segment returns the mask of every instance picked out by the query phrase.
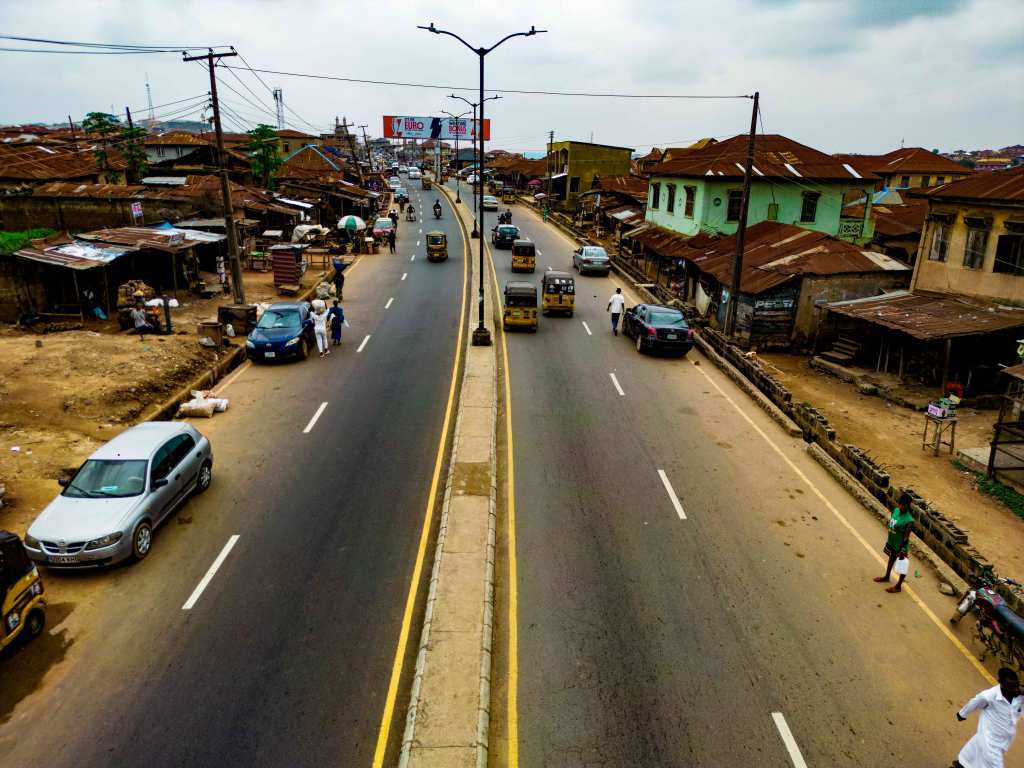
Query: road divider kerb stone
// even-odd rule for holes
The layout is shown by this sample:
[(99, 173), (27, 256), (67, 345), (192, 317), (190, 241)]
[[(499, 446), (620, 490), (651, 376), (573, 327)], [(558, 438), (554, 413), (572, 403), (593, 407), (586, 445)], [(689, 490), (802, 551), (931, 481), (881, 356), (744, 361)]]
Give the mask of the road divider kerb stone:
[[(498, 405), (497, 346), (474, 347), (467, 332), (462, 383), (459, 394), (451, 457), (446, 480), (435, 552), (399, 760), (400, 768), (487, 768), (488, 748), (496, 527), (496, 440)], [(486, 291), (485, 317), (494, 318), (494, 298)], [(477, 259), (470, 258), (472, 286), (479, 280)], [(464, 218), (460, 217), (464, 237), (473, 247)], [(475, 323), (475, 303), (470, 316)]]

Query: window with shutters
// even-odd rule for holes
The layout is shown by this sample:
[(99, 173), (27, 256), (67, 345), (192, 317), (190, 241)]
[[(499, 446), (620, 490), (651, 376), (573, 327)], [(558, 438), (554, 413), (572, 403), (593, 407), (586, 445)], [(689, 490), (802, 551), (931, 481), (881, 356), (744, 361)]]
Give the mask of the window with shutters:
[(931, 177), (928, 175), (921, 175), (921, 187), (927, 187), (930, 185)]
[(1003, 234), (998, 237), (993, 272), (1024, 276), (1024, 234)]
[(694, 217), (696, 191), (696, 187), (690, 186), (685, 186), (684, 191), (685, 195), (684, 212), (685, 217), (690, 218)]
[(910, 176), (906, 175), (901, 177), (900, 186), (905, 188), (910, 186)]
[(969, 229), (966, 241), (963, 265), (968, 268), (977, 269), (982, 267), (984, 260), (987, 243), (988, 230), (984, 229)]
[(814, 192), (804, 192), (800, 220), (803, 223), (811, 223), (815, 221), (818, 202), (820, 197), (820, 193)]
[(666, 187), (667, 194), (666, 211), (669, 213), (674, 213), (676, 190), (676, 185), (672, 184), (667, 184)]
[(734, 222), (738, 222), (740, 218), (742, 205), (742, 191), (729, 191), (727, 214), (727, 221)]
[(929, 252), (929, 260), (942, 262), (946, 261), (949, 242), (949, 226), (941, 222), (934, 222), (933, 226), (931, 242)]
[(651, 200), (650, 207), (655, 210), (659, 208), (660, 202), (660, 191), (661, 187), (660, 183), (653, 183), (651, 186)]

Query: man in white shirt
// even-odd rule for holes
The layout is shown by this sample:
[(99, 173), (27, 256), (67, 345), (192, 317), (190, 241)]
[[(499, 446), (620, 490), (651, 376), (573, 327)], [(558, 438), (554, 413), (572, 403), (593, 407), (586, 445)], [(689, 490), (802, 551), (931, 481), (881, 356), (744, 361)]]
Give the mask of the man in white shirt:
[(614, 336), (619, 334), (617, 329), (620, 317), (624, 309), (625, 303), (625, 299), (620, 288), (616, 288), (616, 292), (611, 297), (609, 301), (607, 311), (611, 312), (611, 323)]
[(1021, 695), (1018, 675), (1011, 669), (1004, 667), (998, 671), (999, 684), (978, 694), (957, 713), (957, 720), (962, 721), (975, 710), (980, 712), (977, 732), (960, 752), (957, 760), (953, 764), (953, 768), (1004, 768), (1003, 756), (1013, 742), (1018, 722), (1024, 710), (1024, 699)]

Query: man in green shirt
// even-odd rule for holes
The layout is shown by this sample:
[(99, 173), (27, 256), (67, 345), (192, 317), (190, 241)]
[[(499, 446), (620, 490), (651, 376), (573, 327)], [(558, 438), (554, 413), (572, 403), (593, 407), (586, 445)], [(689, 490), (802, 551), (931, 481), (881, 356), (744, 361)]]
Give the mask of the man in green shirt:
[[(912, 500), (909, 494), (905, 492), (900, 497), (897, 505), (893, 510), (888, 525), (888, 533), (884, 551), (888, 558), (886, 571), (884, 576), (873, 578), (877, 582), (888, 582), (897, 560), (904, 560), (908, 557), (909, 541), (913, 525), (913, 519), (910, 509)], [(901, 592), (901, 588), (906, 576), (906, 569), (896, 568), (899, 575), (896, 585), (889, 587), (886, 591), (890, 593), (896, 593)]]

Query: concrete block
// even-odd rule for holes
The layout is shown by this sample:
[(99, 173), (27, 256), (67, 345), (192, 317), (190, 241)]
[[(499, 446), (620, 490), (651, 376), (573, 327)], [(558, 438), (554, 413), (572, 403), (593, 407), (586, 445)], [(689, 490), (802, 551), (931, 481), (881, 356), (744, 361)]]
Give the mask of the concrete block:
[[(478, 633), (442, 632), (435, 627), (432, 633), (430, 653), (423, 677), (415, 734), (414, 751), (434, 747), (464, 747), (475, 751), (480, 684), (479, 672), (480, 640)], [(435, 765), (435, 763), (421, 763), (421, 765)]]
[[(478, 675), (479, 669), (480, 632), (482, 627), (483, 607), (486, 590), (486, 561), (484, 552), (445, 552), (441, 562), (434, 608), (432, 633), (437, 632), (464, 632), (472, 634), (475, 639), (476, 649), (466, 660), (474, 665), (474, 674)], [(437, 650), (432, 648), (430, 664)], [(432, 635), (431, 646), (435, 643)]]
[(463, 383), (460, 407), (483, 407), (490, 408), (494, 405), (495, 395), (494, 384), (493, 380), (488, 381), (475, 377), (466, 377)]
[(489, 462), (491, 456), (491, 452), (493, 441), (490, 435), (478, 437), (472, 436), (460, 435), (457, 453), (457, 458), (460, 463), (480, 463)]
[(451, 477), (453, 496), (458, 495), (488, 497), (490, 494), (492, 481), (490, 456), (488, 454), (487, 460), (479, 462), (460, 462), (453, 465)]
[(443, 547), (445, 553), (478, 553), (482, 557), (486, 554), (488, 530), (489, 506), (489, 497), (481, 496), (452, 496), (449, 508), (448, 526)]
[(463, 406), (461, 410), (460, 437), (485, 437), (490, 439), (494, 431), (495, 421), (495, 411), (492, 407), (474, 406)]
[(431, 748), (413, 747), (408, 764), (409, 768), (477, 768), (477, 749), (473, 747), (437, 747)]

